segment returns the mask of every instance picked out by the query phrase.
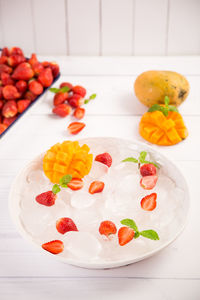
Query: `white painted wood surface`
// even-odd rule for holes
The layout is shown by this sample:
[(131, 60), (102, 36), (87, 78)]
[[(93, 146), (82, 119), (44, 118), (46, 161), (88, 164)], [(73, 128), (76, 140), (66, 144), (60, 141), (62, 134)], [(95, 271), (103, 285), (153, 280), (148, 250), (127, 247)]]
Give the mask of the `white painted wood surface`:
[[(200, 300), (200, 255), (199, 228), (200, 224), (199, 215), (200, 208), (199, 193), (199, 176), (200, 162), (199, 155), (200, 141), (199, 137), (200, 117), (200, 103), (199, 99), (200, 89), (199, 83), (200, 77), (200, 61), (198, 57), (166, 58), (113, 58), (77, 58), (51, 57), (60, 63), (62, 71), (60, 82), (65, 80), (84, 85), (87, 89), (89, 94), (96, 92), (98, 97), (86, 107), (87, 113), (85, 118), (86, 128), (77, 136), (72, 137), (72, 139), (93, 136), (114, 136), (143, 141), (138, 133), (138, 123), (141, 115), (146, 109), (135, 97), (133, 91), (133, 85), (136, 75), (154, 65), (164, 69), (173, 66), (177, 71), (181, 70), (187, 77), (191, 86), (191, 91), (187, 100), (180, 108), (189, 131), (189, 136), (183, 143), (170, 147), (154, 147), (172, 159), (181, 169), (189, 184), (191, 196), (191, 208), (187, 226), (182, 234), (175, 242), (155, 256), (135, 264), (120, 268), (105, 270), (87, 270), (60, 263), (55, 260), (40, 253), (31, 245), (19, 236), (10, 219), (8, 209), (8, 195), (11, 183), (18, 172), (30, 159), (49, 148), (54, 143), (71, 138), (68, 134), (66, 129), (71, 120), (69, 117), (62, 119), (51, 115), (52, 103), (52, 96), (49, 91), (0, 141), (0, 201), (1, 205), (0, 214), (0, 299), (5, 300), (14, 299), (18, 300), (35, 299), (41, 300), (52, 299), (95, 299), (129, 299), (144, 300), (148, 299), (163, 300)], [(115, 67), (120, 64), (120, 68)]]
[(35, 50), (40, 54), (63, 55), (121, 55), (125, 56), (134, 55), (200, 55), (200, 20), (199, 16), (200, 8), (200, 0), (45, 0), (41, 1), (37, 0), (0, 0), (0, 46), (22, 46), (27, 55)]

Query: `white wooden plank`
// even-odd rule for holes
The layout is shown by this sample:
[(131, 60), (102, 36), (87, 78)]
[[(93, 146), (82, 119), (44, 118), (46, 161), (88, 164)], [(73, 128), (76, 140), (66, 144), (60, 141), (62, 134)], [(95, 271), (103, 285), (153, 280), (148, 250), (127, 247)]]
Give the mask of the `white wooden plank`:
[(68, 17), (67, 15), (68, 20), (69, 36), (69, 55), (99, 55), (99, 44), (100, 30), (99, 21), (100, 23), (99, 17), (100, 13), (99, 12), (99, 0), (67, 0), (68, 8), (67, 6), (68, 13)]
[(67, 38), (66, 34), (65, 11), (65, 0), (59, 0), (59, 2), (55, 0), (42, 0), (44, 1), (37, 0), (33, 0), (33, 10), (34, 22), (36, 45), (36, 49), (37, 53), (42, 54), (46, 54), (67, 55)]
[(134, 55), (165, 55), (166, 47), (167, 22), (168, 12), (168, 0), (150, 0), (152, 1), (146, 0), (135, 0), (135, 11), (134, 44)]
[(1, 48), (4, 47), (4, 43), (3, 30), (2, 14), (2, 1), (0, 0), (0, 46)]
[(195, 55), (195, 54), (199, 55), (200, 51), (200, 26), (199, 22), (200, 2), (199, 0), (174, 0), (170, 2), (169, 28), (168, 39), (168, 54), (171, 55)]
[(133, 28), (133, 0), (117, 0), (119, 1), (111, 0), (102, 0), (102, 55), (132, 55)]
[(17, 46), (22, 48), (27, 55), (35, 50), (33, 30), (32, 21), (31, 4), (31, 0), (21, 0), (17, 1), (7, 0), (1, 0), (1, 15), (3, 27), (4, 45), (10, 47)]

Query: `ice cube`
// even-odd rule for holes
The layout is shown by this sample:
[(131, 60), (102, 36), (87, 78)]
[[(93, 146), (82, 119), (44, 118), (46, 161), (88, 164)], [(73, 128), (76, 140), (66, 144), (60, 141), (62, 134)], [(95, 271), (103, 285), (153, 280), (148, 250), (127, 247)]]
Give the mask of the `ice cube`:
[(102, 216), (99, 211), (100, 210), (95, 209), (92, 207), (90, 208), (88, 208), (80, 210), (76, 210), (74, 213), (73, 219), (75, 223), (77, 226), (78, 230), (91, 232), (96, 233), (98, 233), (98, 229), (101, 221), (102, 221)]
[(105, 175), (108, 172), (109, 168), (104, 164), (97, 161), (93, 161), (92, 167), (89, 173), (89, 177), (93, 178), (94, 179), (98, 179)]
[(94, 195), (91, 195), (89, 192), (85, 191), (77, 191), (73, 193), (71, 197), (71, 206), (78, 209), (83, 209), (87, 207), (92, 206), (95, 202), (98, 196)]

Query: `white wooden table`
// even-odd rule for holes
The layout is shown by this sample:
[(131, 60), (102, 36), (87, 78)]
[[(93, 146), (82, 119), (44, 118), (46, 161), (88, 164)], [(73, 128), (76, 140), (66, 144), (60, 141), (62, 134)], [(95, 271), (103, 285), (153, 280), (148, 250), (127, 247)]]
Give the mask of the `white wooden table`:
[(84, 299), (125, 299), (184, 300), (200, 300), (200, 242), (199, 238), (200, 218), (199, 180), (200, 176), (200, 161), (199, 157), (200, 141), (200, 57), (146, 57), (104, 58), (54, 57), (49, 59), (55, 60), (60, 64), (62, 75), (59, 81), (66, 81), (85, 86), (90, 94), (96, 92), (98, 97), (86, 107), (87, 113), (85, 118), (86, 128), (77, 136), (72, 139), (95, 136), (108, 136), (121, 137), (143, 141), (138, 132), (138, 124), (141, 114), (147, 110), (135, 97), (133, 91), (133, 84), (136, 76), (145, 70), (156, 69), (171, 69), (186, 75), (191, 85), (191, 91), (189, 97), (180, 108), (189, 131), (189, 136), (184, 142), (172, 147), (155, 147), (174, 161), (181, 169), (188, 181), (191, 193), (191, 209), (187, 227), (180, 237), (171, 245), (155, 256), (135, 264), (115, 269), (103, 270), (87, 270), (60, 263), (38, 252), (17, 233), (10, 219), (8, 209), (8, 195), (11, 183), (19, 170), (33, 157), (47, 149), (56, 142), (73, 138), (67, 134), (66, 128), (70, 122), (70, 118), (58, 118), (51, 114), (52, 104), (52, 95), (49, 91), (0, 141), (0, 300), (19, 300)]

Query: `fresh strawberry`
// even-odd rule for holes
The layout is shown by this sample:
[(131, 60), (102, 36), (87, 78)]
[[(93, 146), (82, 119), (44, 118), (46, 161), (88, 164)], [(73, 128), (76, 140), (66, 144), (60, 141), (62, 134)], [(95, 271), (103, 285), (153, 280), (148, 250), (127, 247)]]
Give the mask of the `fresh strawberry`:
[(33, 53), (28, 61), (28, 62), (33, 68), (34, 64), (38, 63), (38, 61), (37, 57), (35, 53)]
[(156, 167), (152, 164), (148, 163), (144, 164), (140, 167), (140, 172), (143, 177), (145, 176), (156, 175), (157, 169), (156, 171)]
[(3, 88), (4, 87), (0, 86), (0, 99), (3, 99)]
[(107, 237), (111, 234), (116, 234), (117, 230), (117, 229), (114, 223), (108, 220), (101, 222), (99, 229), (99, 233), (106, 236)]
[(4, 47), (1, 52), (1, 56), (8, 56), (6, 57), (10, 56), (10, 50), (6, 47)]
[(27, 81), (31, 79), (34, 75), (34, 73), (32, 69), (30, 64), (26, 62), (22, 62), (24, 63), (19, 64), (15, 69), (12, 75), (12, 78), (16, 80), (23, 80)]
[(55, 78), (58, 76), (60, 69), (59, 70), (59, 65), (55, 62), (51, 62), (49, 66), (51, 68), (54, 79)]
[(89, 189), (89, 193), (91, 194), (98, 193), (102, 192), (104, 188), (104, 182), (98, 181), (93, 181), (90, 185)]
[(64, 245), (62, 241), (58, 240), (54, 240), (43, 244), (42, 247), (45, 250), (53, 254), (57, 254), (61, 253), (64, 249)]
[(69, 124), (68, 128), (68, 132), (71, 134), (78, 134), (85, 126), (85, 124), (80, 122), (73, 122)]
[(54, 104), (54, 106), (56, 106), (63, 103), (67, 100), (68, 96), (68, 93), (67, 92), (61, 93), (63, 92), (59, 92), (55, 94), (53, 102)]
[(118, 232), (118, 237), (119, 245), (122, 246), (123, 246), (132, 240), (135, 234), (134, 230), (132, 228), (128, 227), (124, 227), (126, 226), (122, 227), (121, 227)]
[(4, 104), (3, 100), (0, 100), (0, 110), (1, 110)]
[(71, 218), (60, 218), (56, 223), (56, 227), (58, 232), (62, 234), (65, 234), (66, 232), (73, 231), (78, 231), (78, 230), (75, 224)]
[(43, 87), (41, 83), (36, 80), (31, 80), (33, 81), (30, 81), (29, 85), (29, 89), (32, 93), (36, 95), (40, 95), (43, 91)]
[(42, 71), (41, 72), (38, 77), (38, 81), (44, 86), (42, 87), (48, 87), (52, 84), (53, 80), (53, 77), (51, 68), (46, 68)]
[(72, 84), (67, 82), (62, 82), (64, 83), (61, 83), (59, 87), (61, 88), (67, 86), (70, 90), (68, 91), (71, 91), (73, 87), (73, 85)]
[(86, 89), (84, 87), (80, 86), (76, 85), (78, 86), (74, 86), (72, 89), (72, 90), (74, 94), (79, 94), (83, 99), (85, 97), (86, 93)]
[(10, 126), (17, 118), (17, 116), (13, 116), (15, 117), (5, 118), (3, 120), (3, 124), (8, 125), (6, 126)]
[(8, 58), (7, 56), (1, 56), (0, 59), (0, 64), (7, 64)]
[(19, 98), (20, 95), (16, 87), (12, 85), (7, 85), (5, 86), (4, 86), (2, 91), (3, 93), (3, 97), (7, 100), (15, 99)]
[(31, 101), (27, 99), (23, 99), (25, 100), (19, 100), (17, 103), (18, 112), (21, 113), (30, 105)]
[(16, 55), (17, 54), (13, 55), (12, 54), (9, 58), (8, 56), (7, 62), (9, 66), (14, 67), (15, 67), (21, 63), (25, 62), (26, 61), (25, 57), (21, 55)]
[(156, 184), (158, 179), (157, 175), (153, 175), (149, 176), (144, 176), (140, 181), (140, 183), (141, 187), (142, 187), (147, 190), (153, 189), (154, 188)]
[(17, 47), (12, 47), (10, 50), (10, 55), (17, 55), (24, 56), (24, 54), (21, 48)]
[(1, 124), (0, 122), (0, 135), (6, 130), (8, 126), (4, 124)]
[(18, 80), (20, 81), (17, 81), (15, 85), (17, 89), (20, 93), (24, 93), (27, 89), (27, 85), (28, 86), (26, 81), (22, 80)]
[(84, 99), (82, 98), (83, 97), (77, 94), (72, 95), (69, 99), (68, 97), (68, 100), (69, 104), (74, 108), (76, 108), (83, 105), (84, 103)]
[(56, 114), (61, 117), (65, 117), (71, 113), (71, 108), (68, 104), (62, 103), (64, 104), (60, 104), (54, 107), (52, 111), (55, 115)]
[(37, 76), (44, 70), (44, 68), (40, 62), (35, 63), (32, 67), (33, 71), (34, 71), (34, 75)]
[(105, 152), (105, 153), (100, 154), (95, 157), (95, 161), (101, 162), (102, 163), (108, 166), (109, 167), (111, 167), (112, 163), (112, 158), (109, 153)]
[(83, 180), (80, 178), (74, 178), (66, 185), (72, 190), (80, 190), (83, 186)]
[(17, 114), (18, 110), (17, 109), (17, 105), (15, 101), (13, 100), (9, 100), (11, 101), (7, 101), (4, 105), (2, 109), (2, 115), (7, 118), (12, 117), (13, 117)]
[(14, 85), (14, 81), (11, 77), (10, 74), (3, 72), (1, 74), (1, 81), (3, 86), (8, 85)]
[(42, 63), (43, 67), (45, 68), (50, 67), (50, 62), (46, 61), (45, 61), (43, 62)]
[(77, 107), (74, 112), (74, 114), (73, 114), (76, 119), (82, 119), (84, 117), (85, 113), (85, 109), (80, 107)]
[(35, 100), (37, 96), (30, 91), (27, 91), (24, 96), (24, 98), (30, 100), (31, 102)]
[(151, 211), (155, 209), (157, 204), (156, 199), (157, 199), (157, 195), (156, 193), (152, 193), (152, 194), (146, 196), (142, 198), (141, 203), (140, 201), (142, 209), (146, 210), (147, 211)]
[(51, 191), (49, 191), (47, 192), (42, 193), (37, 196), (36, 196), (35, 200), (40, 204), (47, 206), (51, 206), (55, 204), (55, 201), (57, 197), (58, 196)]
[(0, 76), (2, 72), (8, 73), (8, 74), (12, 73), (12, 68), (8, 66), (5, 64), (0, 64)]

